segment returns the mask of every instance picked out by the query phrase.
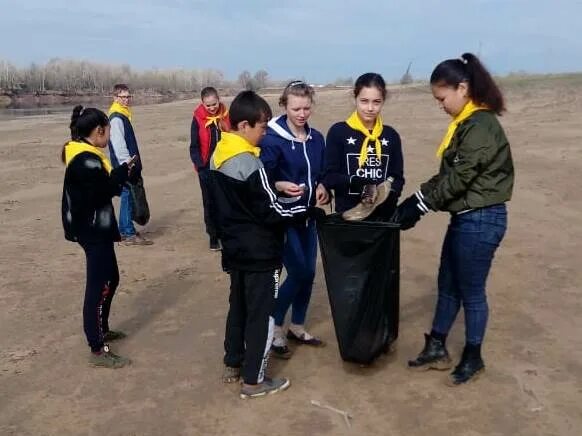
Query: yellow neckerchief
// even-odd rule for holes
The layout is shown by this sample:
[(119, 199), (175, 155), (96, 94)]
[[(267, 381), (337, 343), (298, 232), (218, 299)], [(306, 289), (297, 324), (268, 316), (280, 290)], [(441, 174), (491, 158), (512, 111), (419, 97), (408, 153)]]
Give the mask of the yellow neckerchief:
[(104, 167), (108, 174), (112, 171), (112, 166), (109, 159), (101, 149), (99, 148), (84, 142), (73, 141), (69, 141), (65, 147), (65, 164), (67, 165), (79, 154), (85, 152), (89, 152), (99, 157)]
[(375, 143), (375, 152), (377, 157), (381, 158), (381, 145), (378, 139), (383, 130), (383, 121), (381, 115), (378, 115), (371, 133), (363, 124), (356, 111), (354, 111), (346, 121), (349, 127), (362, 133), (365, 135), (365, 139), (362, 144), (358, 161), (359, 167), (362, 168), (366, 162), (368, 151), (368, 145), (370, 141)]
[(217, 170), (227, 160), (239, 154), (247, 152), (251, 153), (257, 157), (260, 155), (260, 148), (251, 144), (244, 138), (235, 133), (223, 132), (221, 134), (221, 139), (217, 144), (213, 156), (213, 161)]
[(218, 122), (219, 124), (219, 121), (228, 116), (228, 110), (225, 110), (225, 111), (215, 116), (208, 116), (205, 124), (205, 128), (213, 124), (218, 127), (219, 127)]
[(110, 107), (108, 113), (109, 116), (114, 113), (119, 113), (123, 115), (129, 119), (130, 122), (132, 119), (132, 113), (129, 107), (124, 106), (119, 103), (114, 101)]
[(442, 141), (437, 150), (436, 154), (438, 158), (442, 158), (443, 154), (449, 146), (456, 130), (460, 123), (467, 119), (474, 113), (481, 110), (487, 110), (487, 107), (481, 106), (476, 105), (473, 101), (469, 101), (464, 107), (460, 113), (455, 116), (449, 125), (446, 133), (442, 140)]

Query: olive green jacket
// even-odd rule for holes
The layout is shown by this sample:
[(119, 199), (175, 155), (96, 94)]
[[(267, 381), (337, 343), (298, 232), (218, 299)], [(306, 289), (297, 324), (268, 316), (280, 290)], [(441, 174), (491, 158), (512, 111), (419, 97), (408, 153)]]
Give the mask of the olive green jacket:
[(425, 202), (434, 210), (448, 211), (454, 213), (469, 209), (480, 208), (506, 202), (511, 198), (514, 181), (514, 168), (509, 144), (502, 127), (494, 113), (490, 111), (477, 111), (457, 127), (450, 144), (443, 154), (439, 173), (420, 186)]

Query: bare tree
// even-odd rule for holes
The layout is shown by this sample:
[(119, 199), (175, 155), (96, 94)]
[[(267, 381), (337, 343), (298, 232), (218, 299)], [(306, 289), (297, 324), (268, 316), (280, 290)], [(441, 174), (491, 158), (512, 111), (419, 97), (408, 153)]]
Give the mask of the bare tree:
[(254, 85), (252, 77), (250, 72), (246, 70), (245, 70), (239, 74), (238, 78), (238, 82), (239, 84), (243, 89), (252, 90), (254, 89)]
[(253, 79), (255, 84), (256, 90), (261, 89), (266, 87), (268, 83), (268, 72), (262, 69), (255, 72)]

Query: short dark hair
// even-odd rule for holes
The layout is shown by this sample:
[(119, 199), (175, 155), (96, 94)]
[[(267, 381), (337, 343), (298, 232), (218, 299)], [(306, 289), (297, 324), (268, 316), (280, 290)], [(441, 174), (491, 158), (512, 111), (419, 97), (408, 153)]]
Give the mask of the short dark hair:
[(261, 97), (253, 91), (246, 90), (241, 92), (235, 97), (230, 106), (229, 113), (232, 129), (236, 131), (239, 123), (243, 121), (247, 121), (251, 127), (255, 126), (257, 122), (261, 122), (268, 121), (272, 116), (272, 112), (268, 103)]
[(115, 84), (113, 90), (114, 94), (117, 96), (118, 93), (122, 91), (125, 91), (129, 92), (130, 90), (129, 86), (127, 84), (121, 83), (119, 84)]
[(493, 79), (489, 72), (481, 62), (478, 57), (471, 53), (464, 53), (460, 58), (450, 59), (443, 61), (437, 65), (431, 75), (430, 80), (431, 85), (438, 86), (447, 86), (456, 89), (462, 81), (467, 83), (469, 90), (469, 96), (476, 104), (483, 105), (500, 115), (505, 109), (505, 104), (503, 94)]
[(203, 99), (210, 96), (216, 96), (218, 99), (218, 91), (213, 87), (209, 86), (204, 88), (201, 90), (201, 99)]
[(364, 87), (373, 87), (378, 89), (381, 93), (384, 100), (386, 99), (387, 95), (386, 85), (385, 81), (381, 75), (377, 73), (366, 73), (358, 77), (354, 85), (354, 97), (358, 97), (359, 94)]
[[(96, 127), (101, 127), (105, 128), (109, 123), (109, 119), (105, 113), (98, 109), (94, 108), (84, 108), (80, 104), (74, 107), (71, 117), (70, 125), (71, 139), (74, 141), (80, 141), (89, 136)], [(60, 157), (64, 163), (65, 161), (64, 146)]]

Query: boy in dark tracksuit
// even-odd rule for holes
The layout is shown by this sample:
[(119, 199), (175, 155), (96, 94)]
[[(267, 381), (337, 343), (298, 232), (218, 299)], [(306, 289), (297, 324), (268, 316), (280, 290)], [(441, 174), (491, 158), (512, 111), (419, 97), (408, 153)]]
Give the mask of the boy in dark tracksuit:
[(277, 197), (259, 158), (260, 149), (257, 145), (266, 132), (267, 121), (272, 116), (268, 103), (252, 91), (243, 91), (233, 100), (230, 110), (232, 133), (223, 132), (210, 163), (211, 190), (213, 195), (212, 214), (216, 221), (218, 236), (222, 243), (222, 262), (231, 279), (230, 305), (225, 334), (225, 374), (223, 378), (224, 382), (236, 382), (241, 375), (244, 382), (240, 394), (242, 398), (251, 398), (277, 392), (287, 388), (290, 383), (286, 378), (274, 379), (264, 377), (274, 330), (273, 310), (278, 291), (279, 273), (282, 266), (282, 258), (285, 224), (300, 214), (305, 219), (306, 207), (285, 205), (277, 202)]

